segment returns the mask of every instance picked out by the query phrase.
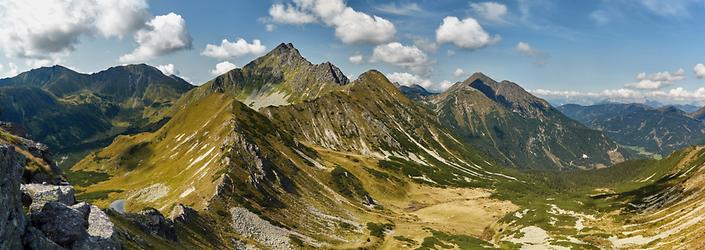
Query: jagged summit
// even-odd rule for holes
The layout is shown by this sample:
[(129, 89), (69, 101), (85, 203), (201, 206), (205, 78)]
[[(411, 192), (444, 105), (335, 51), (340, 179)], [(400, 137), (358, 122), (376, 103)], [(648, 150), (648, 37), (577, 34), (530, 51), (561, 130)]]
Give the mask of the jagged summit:
[(498, 82), (481, 72), (475, 72), (467, 79), (463, 82), (463, 83), (471, 85), (476, 82), (480, 82), (484, 84), (493, 86), (493, 87), (498, 84)]
[(275, 106), (296, 103), (315, 98), (323, 94), (330, 92), (343, 85), (347, 85), (350, 81), (339, 68), (329, 62), (318, 64), (313, 64), (302, 56), (292, 43), (283, 43), (266, 54), (256, 59), (239, 69), (235, 69), (219, 76), (205, 84), (204, 91), (209, 92), (217, 92), (234, 94), (240, 100), (252, 108), (257, 109), (268, 106)]

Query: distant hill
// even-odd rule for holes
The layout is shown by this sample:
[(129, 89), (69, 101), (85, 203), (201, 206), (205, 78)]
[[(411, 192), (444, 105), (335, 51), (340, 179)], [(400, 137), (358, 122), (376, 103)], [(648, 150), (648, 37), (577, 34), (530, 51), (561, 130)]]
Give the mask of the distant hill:
[(621, 148), (600, 132), (590, 129), (563, 115), (546, 101), (532, 95), (516, 84), (508, 81), (498, 82), (481, 73), (476, 73), (464, 81), (456, 84), (446, 91), (434, 97), (432, 101), (438, 120), (458, 134), (468, 143), (479, 147), (505, 164), (522, 168), (567, 169), (582, 167), (586, 168), (610, 165), (625, 159)]
[(702, 107), (692, 112), (690, 112), (689, 116), (694, 119), (701, 121), (705, 121), (705, 107)]
[(113, 67), (95, 74), (81, 74), (61, 66), (45, 67), (22, 73), (12, 78), (0, 79), (0, 120), (14, 123), (24, 128), (32, 139), (45, 143), (60, 156), (70, 152), (79, 152), (107, 145), (117, 134), (133, 131), (138, 131), (150, 124), (156, 124), (160, 122), (155, 115), (164, 108), (171, 106), (176, 99), (194, 87), (177, 76), (167, 76), (157, 69), (147, 65), (142, 64)]
[(668, 106), (657, 109), (641, 104), (620, 104), (613, 103), (590, 106), (570, 105), (559, 106), (559, 110), (568, 116), (592, 128), (600, 130), (619, 143), (624, 145), (638, 147), (648, 152), (663, 155), (667, 155), (686, 146), (705, 143), (705, 124), (695, 119), (691, 118), (688, 114), (674, 106)]

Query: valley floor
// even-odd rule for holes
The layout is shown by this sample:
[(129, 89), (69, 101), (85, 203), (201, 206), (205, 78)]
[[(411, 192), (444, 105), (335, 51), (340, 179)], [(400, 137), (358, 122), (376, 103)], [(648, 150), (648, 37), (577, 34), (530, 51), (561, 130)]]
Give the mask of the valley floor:
[[(323, 232), (309, 236), (322, 247), (345, 248), (406, 249), (439, 249), (453, 247), (464, 249), (489, 248), (518, 249), (664, 248), (702, 247), (698, 239), (703, 235), (705, 215), (704, 169), (701, 171), (703, 149), (693, 149), (674, 161), (670, 164), (656, 161), (638, 166), (618, 166), (595, 173), (557, 176), (546, 175), (544, 182), (499, 185), (495, 189), (438, 187), (379, 176), (385, 170), (378, 168), (371, 170), (359, 165), (376, 166), (375, 158), (317, 149), (323, 163), (334, 162), (358, 178), (379, 208), (361, 206), (346, 209), (349, 213), (334, 216), (349, 218), (360, 227), (339, 236), (337, 243), (320, 243), (322, 239), (337, 237)], [(120, 196), (100, 189), (100, 185), (80, 187), (84, 196), (104, 206)], [(638, 168), (644, 171), (627, 181), (613, 181), (599, 177), (618, 175), (618, 168)], [(586, 188), (571, 189), (565, 187), (592, 181), (596, 182)], [(555, 184), (560, 191), (550, 188), (552, 179), (567, 179), (567, 183)], [(267, 247), (255, 238), (249, 244)], [(104, 196), (88, 197), (96, 193), (106, 192)], [(311, 170), (311, 174), (319, 176), (318, 170)], [(219, 223), (222, 228), (230, 227), (225, 223)], [(108, 187), (111, 179), (101, 184)], [(217, 217), (204, 212), (204, 217)]]

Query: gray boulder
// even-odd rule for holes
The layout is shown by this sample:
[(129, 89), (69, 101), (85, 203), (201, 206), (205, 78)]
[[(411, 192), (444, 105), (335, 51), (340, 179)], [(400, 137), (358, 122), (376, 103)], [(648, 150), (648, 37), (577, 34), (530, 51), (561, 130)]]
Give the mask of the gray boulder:
[(25, 227), (25, 219), (22, 207), (20, 188), (21, 179), (23, 171), (23, 166), (25, 159), (23, 156), (15, 151), (13, 146), (7, 145), (0, 145), (0, 249), (22, 249), (22, 237)]
[(22, 184), (21, 189), (22, 193), (31, 199), (30, 211), (34, 211), (40, 209), (48, 202), (52, 201), (55, 202), (59, 202), (69, 206), (75, 204), (75, 193), (73, 187), (69, 186), (62, 186), (39, 184)]
[(31, 213), (32, 225), (44, 233), (49, 239), (58, 244), (65, 247), (69, 247), (75, 242), (83, 240), (87, 238), (88, 234), (86, 230), (88, 226), (86, 219), (86, 215), (83, 210), (84, 205), (80, 204), (76, 209), (68, 206), (62, 203), (50, 201), (45, 204), (40, 210)]
[(93, 205), (89, 206), (88, 225), (87, 234), (88, 232), (89, 237), (75, 244), (73, 249), (91, 249), (114, 250), (121, 249), (121, 245), (117, 239), (117, 234), (114, 225), (110, 220), (107, 214), (97, 207)]
[(52, 241), (45, 236), (43, 232), (42, 232), (36, 228), (29, 226), (24, 236), (24, 241), (25, 249), (34, 250), (63, 250), (65, 249)]

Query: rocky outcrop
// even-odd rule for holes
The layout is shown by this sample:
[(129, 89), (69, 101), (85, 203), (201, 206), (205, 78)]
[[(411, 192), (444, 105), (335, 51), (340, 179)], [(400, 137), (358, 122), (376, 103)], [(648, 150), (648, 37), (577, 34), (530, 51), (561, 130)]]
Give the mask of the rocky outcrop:
[(22, 133), (20, 129), (16, 128), (14, 124), (10, 123), (0, 122), (0, 143), (6, 143), (12, 145), (17, 153), (21, 154), (25, 157), (22, 163), (24, 170), (22, 174), (22, 183), (43, 183), (60, 184), (62, 181), (61, 171), (57, 165), (49, 158), (51, 154), (47, 146), (41, 143), (26, 139), (17, 135)]
[(234, 230), (245, 237), (250, 238), (265, 246), (275, 249), (292, 249), (290, 242), (289, 235), (292, 233), (286, 229), (278, 227), (265, 220), (261, 219), (260, 217), (244, 208), (236, 207), (230, 210), (232, 217), (232, 225)]
[(101, 210), (97, 207), (91, 205), (89, 210), (87, 219), (88, 225), (87, 232), (89, 236), (74, 245), (74, 249), (102, 249), (106, 250), (121, 249), (121, 247), (117, 239), (117, 233), (113, 224), (110, 220), (106, 213)]
[(177, 237), (173, 222), (165, 218), (158, 210), (150, 208), (139, 212), (134, 214), (127, 214), (128, 219), (135, 225), (141, 229), (141, 230), (154, 236), (156, 236), (173, 241), (177, 241)]
[(169, 219), (175, 223), (184, 222), (190, 221), (195, 219), (198, 216), (196, 211), (192, 208), (184, 205), (182, 204), (177, 204), (172, 211), (169, 217)]
[(52, 241), (64, 247), (70, 247), (73, 243), (84, 239), (88, 237), (86, 229), (87, 223), (84, 212), (81, 208), (84, 204), (78, 204), (78, 206), (70, 207), (62, 203), (51, 201), (45, 204), (39, 211), (31, 214), (32, 225), (41, 231)]
[(50, 240), (44, 233), (35, 227), (29, 226), (26, 231), (23, 241), (26, 249), (32, 249), (53, 250), (63, 250), (64, 248)]
[(22, 208), (20, 188), (20, 183), (23, 167), (24, 157), (15, 151), (13, 146), (7, 145), (0, 145), (0, 239), (0, 249), (20, 249), (22, 245), (21, 235), (22, 237), (25, 227), (25, 219)]
[(58, 202), (62, 203), (66, 205), (73, 205), (75, 202), (75, 193), (73, 187), (69, 186), (62, 186), (39, 184), (23, 184), (21, 188), (22, 193), (31, 199), (30, 210), (34, 211), (42, 208), (47, 202), (52, 201)]

